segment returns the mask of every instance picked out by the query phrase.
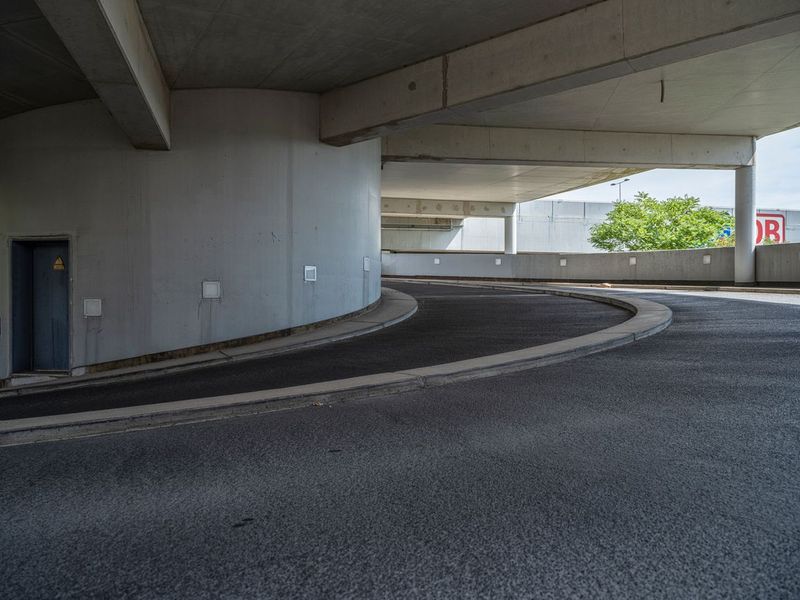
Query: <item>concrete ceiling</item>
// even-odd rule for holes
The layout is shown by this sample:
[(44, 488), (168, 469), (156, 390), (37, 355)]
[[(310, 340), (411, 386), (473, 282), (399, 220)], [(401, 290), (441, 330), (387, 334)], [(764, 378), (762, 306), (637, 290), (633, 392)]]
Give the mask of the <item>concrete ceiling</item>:
[(0, 5), (0, 118), (35, 108), (96, 97), (95, 92), (44, 17), (33, 0), (1, 0)]
[(388, 162), (384, 165), (382, 173), (382, 197), (433, 199), (438, 200), (454, 199), (470, 201), (519, 202), (535, 199), (631, 175), (642, 171), (637, 169), (584, 167), (528, 166), (491, 165), (481, 164), (419, 163)]
[[(406, 0), (402, 2), (375, 0), (137, 0), (169, 86), (175, 88), (241, 87), (320, 92), (379, 74), (592, 4), (598, 0)], [(33, 0), (1, 0), (0, 13), (0, 118), (35, 108), (97, 96)]]
[[(800, 124), (800, 34), (795, 33), (591, 85), (486, 112), (454, 112), (451, 122), (462, 124), (582, 130), (742, 135), (765, 136)], [(664, 82), (664, 102), (660, 99), (662, 78)]]
[[(595, 3), (591, 0), (412, 0), (401, 2), (377, 0), (137, 0), (169, 86), (177, 88), (255, 87), (319, 92), (367, 78)], [(800, 34), (792, 34), (547, 97), (484, 112), (453, 112), (447, 122), (501, 126), (601, 130), (766, 135), (800, 123)], [(1, 0), (0, 9), (0, 118), (42, 106), (95, 97), (93, 90), (33, 0)], [(660, 103), (660, 80), (665, 80), (665, 101)]]
[(139, 0), (139, 5), (169, 85), (175, 88), (252, 87), (320, 92), (379, 74), (592, 4), (593, 0), (359, 0)]
[[(451, 112), (450, 124), (604, 131), (723, 134), (763, 136), (797, 125), (800, 121), (800, 34), (795, 33), (647, 71), (498, 109), (480, 112)], [(527, 201), (625, 176), (629, 173), (619, 169), (568, 167), (531, 167), (427, 163), (388, 163), (384, 166), (382, 195), (389, 197), (502, 201)], [(665, 82), (664, 103), (660, 98), (662, 77)]]

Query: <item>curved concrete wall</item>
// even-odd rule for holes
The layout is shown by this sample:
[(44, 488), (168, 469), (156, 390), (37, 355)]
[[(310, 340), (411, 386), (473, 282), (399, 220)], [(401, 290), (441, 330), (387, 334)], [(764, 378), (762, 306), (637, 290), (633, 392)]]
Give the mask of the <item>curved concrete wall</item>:
[(507, 255), (497, 253), (415, 252), (384, 252), (382, 258), (382, 269), (384, 274), (392, 276), (429, 276), (511, 278), (555, 281), (562, 280), (568, 281), (693, 282), (734, 282), (734, 248), (711, 248), (686, 250), (619, 253), (566, 254), (552, 253), (530, 253)]
[[(522, 253), (515, 255), (486, 252), (423, 252), (385, 251), (382, 255), (382, 273), (389, 276), (425, 276), (511, 278), (555, 281), (674, 282), (699, 283), (734, 283), (734, 248), (710, 248), (670, 251), (630, 252), (608, 253)], [(800, 282), (800, 243), (756, 246), (756, 281), (760, 284), (797, 286)]]
[[(0, 378), (9, 371), (9, 249), (11, 239), (57, 235), (70, 240), (72, 289), (70, 364), (75, 367), (243, 337), (311, 323), (355, 311), (379, 299), (380, 145), (378, 140), (338, 149), (318, 143), (318, 99), (317, 95), (254, 90), (197, 90), (172, 93), (172, 150), (168, 152), (134, 150), (98, 100), (41, 109), (0, 121)], [(83, 318), (82, 298), (103, 298), (103, 317)], [(202, 280), (221, 280), (221, 300), (201, 300)], [(304, 282), (303, 265), (317, 265), (318, 281)], [(364, 271), (364, 257), (370, 258), (374, 267)]]

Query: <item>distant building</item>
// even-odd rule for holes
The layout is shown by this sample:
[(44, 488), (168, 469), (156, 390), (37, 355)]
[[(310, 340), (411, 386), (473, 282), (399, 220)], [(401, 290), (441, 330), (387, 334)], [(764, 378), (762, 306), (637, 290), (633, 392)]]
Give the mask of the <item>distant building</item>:
[[(604, 221), (613, 204), (555, 200), (551, 201), (533, 201), (519, 205), (518, 228), (518, 251), (523, 252), (598, 252), (588, 241), (590, 227)], [(497, 251), (503, 249), (504, 240), (503, 223), (502, 219), (478, 218), (456, 219), (384, 218), (382, 224), (382, 249), (387, 250), (450, 250)], [(800, 211), (778, 210), (759, 210), (759, 232), (768, 231), (775, 241), (786, 242), (800, 242)], [(732, 208), (720, 208), (727, 211), (732, 212)]]

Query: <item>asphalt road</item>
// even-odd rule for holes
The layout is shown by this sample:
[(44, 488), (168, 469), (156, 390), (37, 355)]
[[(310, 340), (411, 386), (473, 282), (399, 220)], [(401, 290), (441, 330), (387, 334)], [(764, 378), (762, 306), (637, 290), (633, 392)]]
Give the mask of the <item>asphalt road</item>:
[(521, 373), (380, 398), (250, 417), (54, 443), (0, 449), (0, 598), (112, 597), (179, 598), (798, 598), (800, 592), (800, 307), (677, 295), (646, 295), (673, 308), (675, 323), (665, 332), (619, 349)]
[(392, 282), (386, 285), (415, 296), (419, 304), (418, 313), (409, 320), (376, 333), (329, 345), (275, 357), (230, 363), (208, 368), (95, 387), (62, 390), (0, 399), (0, 420), (131, 406), (278, 388), (439, 364), (533, 346), (573, 337), (615, 325), (630, 318), (628, 311), (586, 300), (560, 298), (548, 295), (426, 284)]

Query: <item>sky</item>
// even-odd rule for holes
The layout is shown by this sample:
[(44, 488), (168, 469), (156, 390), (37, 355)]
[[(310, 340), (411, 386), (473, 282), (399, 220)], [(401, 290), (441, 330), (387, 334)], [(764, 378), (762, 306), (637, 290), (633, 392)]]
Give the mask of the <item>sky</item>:
[[(789, 209), (800, 210), (800, 127), (758, 140), (756, 152), (756, 202), (759, 209)], [(658, 169), (631, 176), (629, 181), (623, 184), (622, 194), (624, 199), (631, 199), (640, 190), (662, 200), (669, 197), (687, 195), (699, 197), (702, 204), (721, 208), (734, 207), (734, 171), (677, 169)], [(558, 194), (546, 199), (596, 202), (608, 202), (618, 199), (618, 188), (608, 182), (574, 191)]]

